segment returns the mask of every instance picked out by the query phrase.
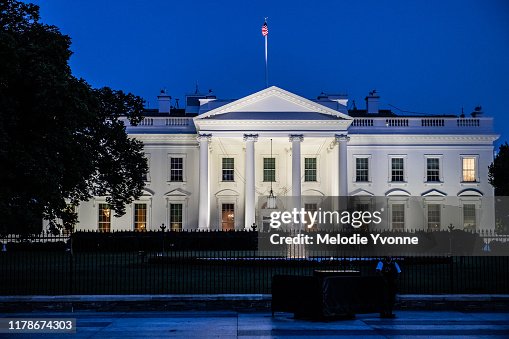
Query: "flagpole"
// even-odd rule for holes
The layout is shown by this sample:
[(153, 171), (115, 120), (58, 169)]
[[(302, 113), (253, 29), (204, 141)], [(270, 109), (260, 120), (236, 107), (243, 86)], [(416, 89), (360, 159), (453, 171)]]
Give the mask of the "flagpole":
[(268, 35), (265, 35), (265, 76), (266, 88), (268, 88)]
[(265, 17), (264, 19), (264, 23), (262, 26), (262, 35), (264, 36), (265, 40), (265, 78), (266, 88), (268, 88), (268, 30), (267, 21), (268, 17)]

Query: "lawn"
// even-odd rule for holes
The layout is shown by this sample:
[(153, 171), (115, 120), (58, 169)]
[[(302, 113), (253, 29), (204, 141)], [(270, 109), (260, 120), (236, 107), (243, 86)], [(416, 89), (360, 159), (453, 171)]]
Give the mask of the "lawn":
[[(271, 277), (277, 274), (313, 275), (313, 269), (355, 269), (366, 275), (375, 274), (376, 259), (356, 258), (345, 260), (330, 259), (312, 260), (287, 260), (261, 256), (254, 251), (167, 251), (164, 256), (157, 252), (82, 252), (72, 255), (64, 251), (0, 252), (0, 294), (5, 295), (43, 294), (48, 295), (73, 294), (188, 294), (211, 293), (270, 293)], [(399, 262), (403, 271), (400, 280), (401, 293), (505, 293), (509, 288), (509, 257), (443, 257), (439, 258), (400, 258)]]

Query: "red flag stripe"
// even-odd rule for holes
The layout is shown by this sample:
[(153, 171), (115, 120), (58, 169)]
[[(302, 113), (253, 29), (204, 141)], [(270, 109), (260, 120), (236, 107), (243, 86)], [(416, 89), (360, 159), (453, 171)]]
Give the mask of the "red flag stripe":
[(268, 28), (267, 23), (264, 23), (262, 26), (262, 34), (263, 36), (267, 36), (268, 34)]

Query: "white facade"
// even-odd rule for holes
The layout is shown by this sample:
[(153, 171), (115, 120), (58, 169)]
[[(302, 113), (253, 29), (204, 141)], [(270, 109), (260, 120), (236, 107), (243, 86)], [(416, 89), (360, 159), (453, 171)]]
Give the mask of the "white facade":
[[(79, 224), (77, 230), (97, 230), (102, 222), (112, 230), (158, 229), (162, 224), (172, 229), (245, 229), (255, 223), (261, 226), (261, 217), (257, 208), (259, 198), (269, 196), (271, 175), (276, 175), (271, 187), (276, 197), (294, 196), (345, 196), (386, 197), (400, 213), (389, 211), (388, 227), (423, 228), (430, 227), (433, 217), (442, 230), (451, 224), (461, 229), (469, 222), (472, 228), (494, 228), (492, 206), (483, 205), (482, 199), (493, 196), (493, 190), (488, 181), (488, 167), (493, 160), (493, 142), (499, 137), (493, 133), (492, 118), (479, 116), (470, 118), (448, 116), (405, 117), (378, 110), (378, 96), (372, 92), (367, 98), (369, 111), (347, 111), (347, 98), (340, 96), (323, 96), (314, 102), (276, 87), (271, 87), (230, 103), (202, 96), (199, 106), (187, 108), (198, 115), (175, 117), (164, 111), (145, 118), (140, 126), (131, 126), (126, 122), (129, 135), (143, 141), (150, 167), (143, 196), (127, 208), (125, 217), (115, 218), (105, 208), (105, 197), (98, 197), (80, 205), (78, 210)], [(410, 196), (420, 198), (425, 216), (415, 215), (408, 201)], [(450, 213), (443, 212), (450, 204), (457, 205), (457, 211)], [(166, 108), (166, 95), (160, 95), (160, 100)], [(270, 158), (274, 158), (275, 170), (272, 165)]]

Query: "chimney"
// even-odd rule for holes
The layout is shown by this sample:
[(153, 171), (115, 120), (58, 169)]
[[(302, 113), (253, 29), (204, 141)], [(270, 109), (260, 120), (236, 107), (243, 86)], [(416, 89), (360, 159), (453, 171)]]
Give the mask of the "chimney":
[(159, 113), (168, 113), (170, 112), (171, 104), (171, 96), (167, 95), (166, 90), (164, 89), (162, 89), (160, 93), (160, 95), (158, 95)]
[(379, 101), (380, 97), (375, 90), (369, 92), (369, 95), (365, 98), (366, 102), (366, 110), (368, 114), (378, 114), (379, 112)]

